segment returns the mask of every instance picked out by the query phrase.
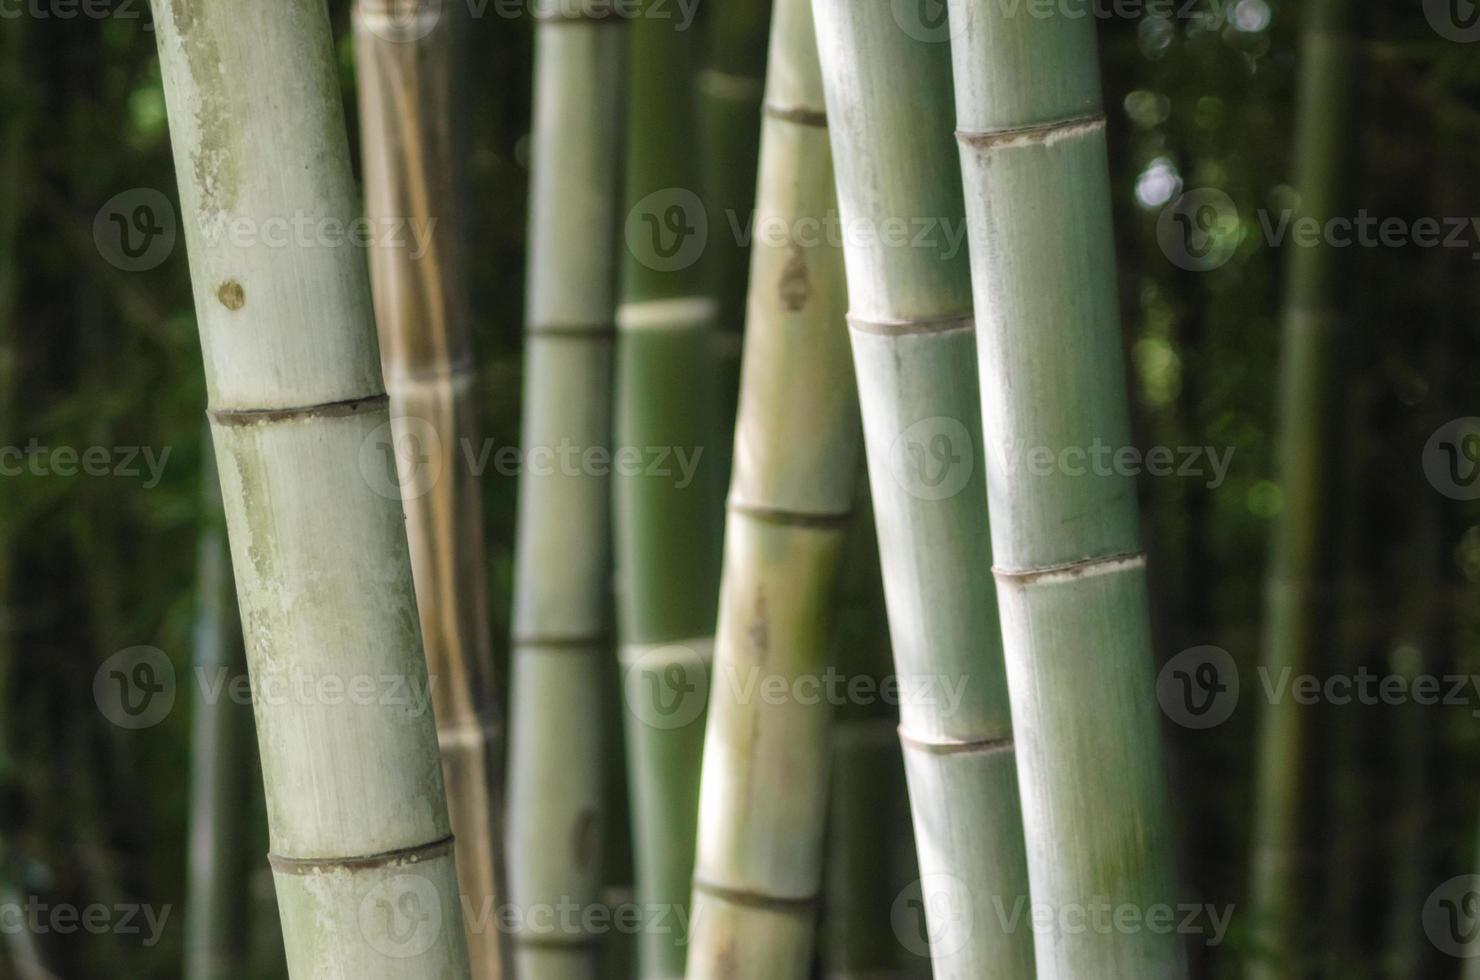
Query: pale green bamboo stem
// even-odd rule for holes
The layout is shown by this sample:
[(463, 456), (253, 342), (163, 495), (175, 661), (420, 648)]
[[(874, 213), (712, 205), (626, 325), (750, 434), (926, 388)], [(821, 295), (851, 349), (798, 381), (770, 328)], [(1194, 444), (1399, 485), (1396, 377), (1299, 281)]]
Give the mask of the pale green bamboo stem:
[[(1117, 303), (1108, 170), (1093, 17), (1015, 15), (989, 0), (968, 0), (950, 7), (960, 157), (965, 188), (978, 333), (988, 493), (1012, 714), (1017, 736), (1023, 814), (1032, 902), (1054, 918), (1086, 914), (1100, 903), (1143, 918), (1164, 906), (1174, 913), (1176, 885), (1147, 610), (1146, 578), (1132, 475), (1079, 466), (1028, 467), (1025, 454), (1127, 447), (1130, 436)], [(1039, 930), (1035, 938), (1039, 980), (1173, 980), (1186, 974), (1183, 936), (1144, 928)]]
[[(509, 841), (509, 880), (512, 903), (524, 921), (515, 925), (516, 973), (523, 980), (579, 980), (598, 976), (602, 936), (587, 931), (582, 914), (598, 903), (603, 882), (604, 764), (611, 696), (608, 666), (600, 659), (610, 651), (610, 484), (605, 467), (559, 465), (558, 451), (564, 443), (583, 453), (610, 447), (612, 354), (625, 39), (616, 21), (594, 19), (602, 4), (561, 0), (540, 5), (536, 30), (532, 172), (530, 200), (523, 446), (526, 462), (520, 482), (513, 635)], [(576, 915), (547, 918), (572, 905)]]
[[(615, 530), (619, 624), (627, 707), (625, 721), (637, 899), (644, 907), (680, 909), (685, 922), (692, 881), (704, 720), (702, 711), (664, 716), (661, 706), (689, 691), (702, 690), (713, 645), (721, 524), (714, 437), (717, 428), (717, 375), (713, 339), (716, 311), (692, 237), (698, 226), (697, 169), (689, 149), (695, 128), (693, 92), (682, 80), (692, 78), (690, 32), (677, 29), (674, 20), (650, 15), (665, 8), (656, 4), (630, 25), (626, 192), (627, 217), (621, 305), (618, 310), (616, 444), (651, 465), (620, 469), (615, 480)], [(682, 977), (688, 937), (666, 917), (639, 936), (638, 975), (647, 980)]]
[[(948, 712), (942, 697), (902, 701), (901, 729), (936, 977), (1015, 978), (1032, 974), (1032, 933), (1008, 930), (999, 911), (1025, 899), (1027, 890), (1013, 742), (993, 585), (982, 460), (969, 267), (964, 242), (948, 240), (965, 226), (960, 175), (950, 131), (951, 79), (949, 49), (903, 32), (888, 6), (815, 0), (848, 264), (851, 331), (894, 654), (902, 686), (964, 684), (960, 707)], [(909, 231), (897, 244), (882, 233), (899, 222)], [(922, 221), (930, 241), (918, 238)]]
[(458, 880), (474, 975), (497, 979), (511, 970), (510, 953), (493, 918), (503, 892), (502, 764), (503, 732), (495, 693), (488, 621), (480, 480), (464, 461), (464, 448), (478, 444), (477, 376), (471, 339), (467, 262), (457, 222), (465, 186), (462, 149), (453, 120), (456, 69), (464, 7), (431, 0), (359, 0), (354, 15), (368, 218), (382, 228), (403, 222), (411, 228), (402, 245), (383, 245), (371, 251), (371, 273), (386, 383), (397, 437), (383, 446), (396, 455), (429, 674), (436, 679), (433, 698), (453, 832), (458, 842)]
[[(363, 254), (352, 247), (307, 240), (279, 248), (272, 227), (304, 215), (350, 223), (358, 213), (327, 13), (318, 0), (263, 4), (240, 0), (155, 0), (154, 12), (211, 406), (210, 412), (250, 672), (260, 691), (278, 694), (254, 699), (270, 829), (273, 867), (289, 968), (293, 975), (407, 979), (469, 977), (433, 716), (410, 695), (428, 688), (400, 502), (376, 492), (362, 467), (363, 450), (388, 421)], [(348, 697), (367, 683), (401, 692), (400, 697)]]
[[(248, 798), (240, 779), (251, 733), (245, 707), (225, 695), (214, 698), (199, 697), (193, 706), (190, 835), (187, 876), (187, 906), (184, 972), (187, 980), (221, 980), (238, 975), (245, 955), (248, 887), (242, 853), (247, 842)], [(227, 692), (246, 666), (230, 571), (219, 483), (213, 458), (208, 453), (204, 469), (201, 529), (197, 547), (197, 606), (193, 639), (194, 693)]]
[(770, 698), (761, 693), (780, 684), (787, 693), (816, 680), (830, 660), (832, 602), (856, 477), (858, 442), (855, 395), (847, 363), (841, 257), (835, 244), (798, 233), (808, 220), (826, 219), (835, 201), (812, 22), (807, 0), (779, 0), (773, 20), (757, 196), (757, 226), (773, 229), (753, 244), (742, 384), (731, 481), (721, 597), (704, 758), (688, 970), (689, 980), (800, 980), (810, 968), (821, 867), (827, 784), (829, 705), (790, 694)]
[[(1325, 447), (1342, 285), (1333, 249), (1292, 247), (1286, 259), (1287, 292), (1282, 319), (1278, 468), (1283, 506), (1275, 529), (1266, 598), (1262, 664), (1270, 676), (1311, 671), (1316, 627), (1313, 602), (1324, 538), (1328, 453)], [(1301, 812), (1304, 808), (1310, 709), (1289, 699), (1265, 705), (1260, 722), (1255, 814), (1252, 833), (1251, 922), (1254, 950), (1247, 975), (1252, 980), (1279, 980), (1302, 975), (1301, 952), (1313, 918), (1304, 883), (1311, 871), (1302, 844)], [(1327, 219), (1338, 205), (1353, 99), (1354, 50), (1345, 32), (1348, 4), (1341, 0), (1319, 0), (1308, 8), (1301, 46), (1295, 166), (1301, 214)]]

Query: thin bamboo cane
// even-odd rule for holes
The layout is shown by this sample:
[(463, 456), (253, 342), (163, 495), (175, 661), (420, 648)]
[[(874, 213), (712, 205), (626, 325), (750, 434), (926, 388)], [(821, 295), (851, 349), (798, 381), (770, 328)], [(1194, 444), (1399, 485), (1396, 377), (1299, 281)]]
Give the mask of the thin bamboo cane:
[[(904, 690), (961, 685), (962, 701), (953, 712), (941, 696), (902, 700), (900, 735), (905, 754), (934, 972), (937, 977), (1016, 978), (1032, 974), (1032, 932), (1008, 928), (1001, 913), (1028, 896), (1013, 740), (994, 591), (982, 460), (969, 262), (963, 241), (948, 238), (965, 230), (960, 175), (950, 133), (951, 76), (948, 50), (902, 31), (888, 6), (815, 0), (848, 264), (851, 333), (895, 660)], [(897, 224), (910, 230), (897, 244), (883, 233)]]
[(858, 444), (856, 400), (847, 362), (841, 256), (835, 244), (807, 235), (808, 222), (826, 220), (835, 199), (808, 0), (781, 0), (775, 7), (762, 129), (757, 227), (770, 230), (753, 243), (741, 395), (730, 490), (722, 588), (704, 758), (688, 970), (690, 980), (804, 978), (810, 966), (821, 868), (827, 782), (829, 705), (796, 694), (817, 678), (829, 661), (832, 603), (856, 479)]
[(460, 6), (435, 0), (359, 0), (354, 16), (368, 217), (376, 228), (410, 225), (402, 245), (376, 247), (371, 253), (371, 272), (384, 372), (397, 437), (386, 448), (396, 452), (422, 630), (430, 675), (453, 832), (458, 842), (458, 879), (474, 975), (494, 979), (510, 972), (509, 952), (493, 919), (503, 888), (502, 768), (503, 732), (495, 691), (487, 608), (480, 480), (463, 461), (463, 450), (478, 443), (476, 370), (471, 338), (466, 255), (456, 222), (464, 183), (461, 148), (452, 119), (461, 31)]
[[(674, 80), (691, 78), (690, 33), (653, 14), (666, 8), (656, 3), (635, 18), (630, 28), (626, 183), (627, 229), (617, 347), (616, 443), (649, 465), (619, 468), (615, 484), (615, 533), (620, 637), (627, 705), (625, 721), (638, 902), (645, 908), (682, 909), (685, 921), (692, 880), (704, 721), (702, 711), (665, 716), (663, 706), (703, 688), (712, 651), (719, 572), (720, 501), (713, 438), (718, 428), (714, 348), (715, 302), (708, 296), (697, 244), (699, 199), (687, 189), (696, 185), (697, 169), (688, 151), (695, 125), (691, 90)], [(682, 977), (688, 938), (665, 917), (641, 933), (638, 952), (639, 975), (647, 980)]]
[[(8, 26), (0, 52), (0, 86), (12, 95), (3, 120), (3, 137), (0, 141), (0, 403), (0, 423), (8, 435), (16, 430), (13, 421), (16, 338), (21, 277), (18, 244), (26, 213), (23, 192), (32, 109), (25, 61), (29, 26), (26, 18)], [(9, 770), (14, 749), (13, 672), (15, 661), (12, 614), (12, 530), (8, 521), (0, 522), (0, 764)], [(52, 975), (44, 968), (34, 935), (28, 929), (6, 930), (4, 959), (0, 963), (20, 980), (52, 980)], [(0, 904), (17, 908), (23, 900), (12, 884), (14, 857), (5, 840), (0, 837)]]
[[(696, 78), (699, 109), (699, 143), (704, 202), (711, 229), (705, 261), (709, 290), (717, 305), (717, 328), (713, 333), (720, 381), (719, 418), (733, 419), (738, 401), (742, 328), (746, 311), (750, 250), (746, 233), (754, 210), (770, 0), (750, 0), (705, 6), (704, 66)], [(721, 425), (715, 453), (727, 469), (732, 455), (731, 428)]]
[[(1267, 586), (1262, 665), (1273, 677), (1287, 670), (1297, 675), (1309, 671), (1316, 639), (1313, 587), (1318, 576), (1325, 522), (1327, 407), (1333, 391), (1332, 365), (1340, 319), (1337, 304), (1342, 294), (1335, 251), (1326, 247), (1289, 249), (1281, 360), (1278, 467), (1283, 503), (1276, 525)], [(1276, 980), (1303, 975), (1298, 961), (1310, 921), (1304, 883), (1309, 870), (1302, 848), (1301, 814), (1304, 807), (1310, 709), (1289, 699), (1265, 705), (1260, 722), (1255, 811), (1251, 845), (1251, 922), (1255, 952), (1247, 974), (1250, 980)], [(1354, 46), (1347, 34), (1350, 5), (1343, 0), (1319, 0), (1308, 7), (1301, 47), (1295, 164), (1301, 214), (1326, 219), (1338, 205), (1353, 99)]]
[[(600, 658), (609, 651), (609, 482), (605, 468), (581, 465), (590, 450), (605, 451), (610, 442), (610, 413), (624, 38), (614, 21), (602, 21), (600, 0), (550, 0), (539, 7), (536, 35), (523, 444), (525, 463), (520, 482), (513, 637), (509, 842), (509, 894), (522, 921), (514, 923), (517, 975), (524, 980), (577, 980), (598, 975), (601, 937), (589, 931), (584, 913), (598, 903), (603, 879), (604, 767), (610, 677)], [(559, 462), (563, 445), (578, 451), (576, 467)], [(572, 906), (578, 916), (559, 914)]]
[[(950, 7), (959, 148), (964, 181), (978, 327), (988, 493), (1012, 714), (1017, 734), (1023, 816), (1032, 902), (1058, 920), (1108, 905), (1114, 915), (1144, 917), (1176, 902), (1171, 832), (1154, 689), (1145, 576), (1132, 475), (1066, 464), (1044, 471), (1023, 465), (1024, 452), (1091, 452), (1101, 444), (1115, 451), (1131, 442), (1119, 330), (1108, 175), (1094, 20), (1060, 13), (1045, 17), (1017, 17), (989, 0), (970, 0)], [(1186, 974), (1184, 942), (1174, 931), (1133, 928), (1043, 930), (1035, 937), (1039, 979), (1170, 980)]]
[(269, 816), (273, 867), (289, 968), (294, 975), (408, 979), (469, 977), (434, 720), (424, 701), (427, 679), (400, 503), (375, 491), (364, 455), (388, 422), (363, 255), (342, 243), (301, 239), (281, 248), (277, 232), (304, 216), (350, 224), (357, 212), (328, 15), (321, 3), (302, 0), (268, 6), (243, 0), (155, 0), (154, 12), (210, 399), (210, 413), (251, 677), (260, 694), (254, 701)]
[[(251, 733), (246, 708), (227, 697), (201, 698), (193, 705), (190, 840), (187, 875), (187, 907), (184, 972), (187, 980), (221, 980), (238, 975), (245, 952), (248, 886), (243, 856), (247, 839), (248, 804), (240, 776)], [(196, 693), (232, 690), (232, 681), (245, 670), (244, 651), (230, 571), (219, 482), (213, 457), (207, 453), (203, 477), (202, 529), (197, 543), (197, 605), (193, 642)]]
[[(897, 731), (899, 722), (897, 706), (877, 695), (839, 705), (832, 723), (827, 841), (818, 946), (822, 975), (829, 980), (902, 977), (901, 967), (912, 959), (892, 930), (895, 898), (919, 873), (901, 876), (895, 854), (899, 840), (912, 849), (904, 767)], [(838, 601), (837, 629), (839, 677), (862, 690), (879, 693), (892, 668), (875, 526), (866, 496), (856, 507), (844, 553), (845, 571)]]

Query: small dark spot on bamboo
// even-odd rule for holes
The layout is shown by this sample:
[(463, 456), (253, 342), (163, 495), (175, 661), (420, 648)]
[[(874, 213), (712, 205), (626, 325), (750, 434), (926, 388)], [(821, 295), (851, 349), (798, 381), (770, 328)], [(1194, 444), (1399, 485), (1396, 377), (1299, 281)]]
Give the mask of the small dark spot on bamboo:
[(767, 602), (764, 592), (758, 590), (756, 597), (751, 623), (748, 631), (751, 642), (758, 654), (759, 658), (763, 660), (768, 652), (769, 646), (769, 622)]
[(738, 976), (738, 959), (734, 939), (726, 943), (716, 957), (715, 968), (715, 980), (731, 980)]
[(780, 296), (783, 303), (789, 311), (798, 312), (806, 306), (811, 294), (808, 266), (805, 259), (804, 251), (800, 245), (793, 245), (791, 253), (783, 270), (780, 286)]
[(246, 303), (245, 291), (242, 285), (236, 280), (228, 280), (219, 287), (217, 294), (219, 301), (229, 310), (235, 311), (241, 309)]

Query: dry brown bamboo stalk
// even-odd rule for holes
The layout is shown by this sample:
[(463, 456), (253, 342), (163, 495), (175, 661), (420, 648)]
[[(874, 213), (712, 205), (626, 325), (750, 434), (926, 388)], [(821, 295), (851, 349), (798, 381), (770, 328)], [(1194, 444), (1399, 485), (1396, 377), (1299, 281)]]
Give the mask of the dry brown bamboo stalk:
[(431, 0), (358, 0), (355, 19), (367, 211), (373, 229), (403, 227), (405, 231), (371, 249), (372, 289), (394, 434), (382, 447), (395, 455), (398, 488), (404, 504), (420, 621), (425, 645), (457, 859), (458, 878), (474, 976), (492, 978), (512, 975), (493, 915), (503, 890), (501, 797), (503, 732), (494, 689), (485, 584), (485, 556), (479, 482), (459, 448), (477, 441), (476, 373), (471, 338), (466, 257), (456, 223), (462, 180), (458, 139), (451, 120), (460, 7)]

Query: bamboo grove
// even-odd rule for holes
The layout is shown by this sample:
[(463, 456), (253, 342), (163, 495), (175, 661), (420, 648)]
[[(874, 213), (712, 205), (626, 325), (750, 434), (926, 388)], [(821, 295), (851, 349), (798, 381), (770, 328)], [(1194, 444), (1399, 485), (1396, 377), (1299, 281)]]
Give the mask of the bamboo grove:
[[(48, 126), (83, 57), (45, 60), (58, 28), (34, 13), (1, 18), (0, 210), (0, 452), (51, 425), (122, 443), (122, 403), (150, 395), (192, 448), (167, 500), (147, 507), (0, 479), (0, 974), (39, 980), (96, 973), (195, 980), (883, 980), (1389, 980), (1480, 976), (1480, 815), (1473, 705), (1417, 695), (1432, 678), (1480, 676), (1480, 421), (1472, 413), (1480, 290), (1472, 259), (1407, 243), (1349, 247), (1332, 231), (1370, 212), (1459, 214), (1480, 207), (1468, 152), (1429, 152), (1424, 132), (1459, 145), (1480, 131), (1479, 23), (1452, 3), (1403, 14), (1342, 0), (1201, 2), (1177, 12), (980, 0), (148, 0), (146, 52), (130, 70), (118, 160), (156, 139), (162, 189), (103, 205), (81, 135), (107, 121), (99, 98), (84, 123)], [(84, 960), (51, 928), (6, 926), (42, 894), (121, 907), (153, 889), (181, 906), (158, 951), (113, 929)], [(32, 624), (72, 617), (89, 723), (73, 732)], [(135, 347), (170, 359), (84, 412), (48, 410), (35, 378), (75, 376), (101, 392)], [(78, 288), (35, 308), (77, 310), (76, 337), (33, 338), (30, 239)], [(148, 268), (130, 243), (165, 215), (179, 246)], [(157, 621), (179, 634), (179, 655), (112, 641)], [(137, 602), (151, 562), (168, 568), (169, 608), (156, 616)], [(1348, 711), (1335, 685), (1374, 674), (1389, 693)], [(37, 827), (62, 818), (84, 829), (59, 861)], [(1203, 450), (1205, 484), (1154, 461)], [(59, 565), (78, 568), (77, 594), (45, 602)], [(40, 559), (33, 538), (59, 520), (67, 545)], [(116, 17), (98, 32), (118, 57), (130, 28)], [(143, 544), (117, 532), (142, 512), (155, 524)], [(165, 790), (126, 792), (141, 767)]]

